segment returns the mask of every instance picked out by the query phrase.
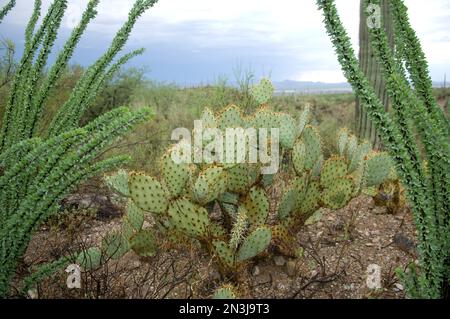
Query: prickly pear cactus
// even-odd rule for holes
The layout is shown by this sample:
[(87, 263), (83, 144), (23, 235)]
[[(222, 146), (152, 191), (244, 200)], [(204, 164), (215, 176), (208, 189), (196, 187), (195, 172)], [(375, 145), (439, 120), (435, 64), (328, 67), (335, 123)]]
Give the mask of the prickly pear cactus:
[(242, 262), (250, 259), (256, 256), (265, 250), (269, 246), (271, 239), (272, 233), (270, 227), (264, 226), (256, 229), (245, 239), (237, 254), (237, 261)]
[(262, 79), (258, 85), (255, 85), (251, 88), (250, 93), (253, 99), (260, 105), (266, 104), (269, 102), (273, 95), (275, 90), (273, 85), (270, 80), (266, 79)]
[(117, 192), (121, 195), (125, 196), (129, 196), (128, 179), (128, 172), (122, 169), (121, 169), (116, 173), (112, 175), (105, 175), (104, 179), (108, 187)]
[[(338, 133), (338, 155), (325, 158), (322, 152), (322, 143), (318, 130), (312, 125), (310, 109), (306, 107), (297, 120), (289, 114), (272, 111), (267, 104), (273, 93), (273, 87), (266, 79), (252, 89), (253, 98), (262, 106), (252, 115), (245, 116), (237, 106), (231, 105), (216, 114), (206, 108), (202, 114), (203, 127), (217, 130), (225, 134), (227, 129), (239, 130), (244, 129), (278, 129), (283, 166), (283, 174), (287, 174), (286, 188), (281, 190), (282, 195), (278, 202), (269, 201), (269, 188), (276, 184), (276, 175), (262, 175), (262, 163), (236, 163), (220, 162), (220, 155), (211, 162), (206, 159), (199, 163), (180, 163), (174, 160), (174, 152), (180, 152), (180, 143), (168, 148), (160, 160), (161, 178), (156, 178), (136, 171), (126, 174), (122, 171), (105, 179), (108, 185), (124, 195), (128, 194), (128, 204), (121, 231), (110, 235), (100, 251), (110, 258), (118, 258), (131, 249), (136, 253), (145, 257), (153, 256), (158, 248), (156, 238), (166, 237), (172, 244), (182, 246), (191, 242), (193, 247), (203, 247), (216, 261), (225, 277), (238, 270), (253, 258), (264, 253), (271, 244), (282, 253), (293, 256), (298, 255), (295, 243), (295, 235), (307, 219), (314, 215), (317, 210), (324, 207), (335, 209), (343, 208), (353, 198), (369, 187), (384, 182), (387, 176), (389, 161), (387, 154), (372, 152), (368, 143), (361, 143), (345, 128)], [(248, 148), (248, 142), (238, 144), (237, 139), (230, 142), (224, 140), (224, 147), (233, 146), (236, 155), (238, 151), (237, 146)], [(152, 214), (156, 227), (144, 229), (144, 219), (147, 214)], [(276, 208), (276, 221), (269, 224), (271, 208)], [(97, 266), (96, 258), (92, 265), (85, 262), (86, 266)], [(89, 252), (95, 258), (97, 249)], [(255, 147), (260, 151), (262, 146), (258, 143)], [(200, 132), (193, 132), (193, 138)]]
[(136, 206), (143, 210), (156, 214), (160, 214), (165, 212), (167, 208), (168, 204), (168, 200), (165, 192), (160, 182), (154, 178), (141, 173), (131, 173), (129, 180), (129, 185), (130, 195)]
[(149, 229), (145, 229), (147, 230), (142, 230), (137, 233), (132, 237), (130, 241), (130, 245), (134, 252), (136, 252), (139, 256), (146, 257), (153, 257), (156, 253), (156, 240), (153, 231)]
[(225, 285), (218, 289), (217, 289), (213, 296), (213, 299), (219, 299), (228, 300), (237, 299), (237, 295), (233, 286), (229, 285)]
[(92, 270), (94, 270), (100, 266), (102, 261), (102, 253), (99, 247), (92, 247), (80, 253), (77, 258), (76, 263), (80, 266), (85, 270), (87, 271)]

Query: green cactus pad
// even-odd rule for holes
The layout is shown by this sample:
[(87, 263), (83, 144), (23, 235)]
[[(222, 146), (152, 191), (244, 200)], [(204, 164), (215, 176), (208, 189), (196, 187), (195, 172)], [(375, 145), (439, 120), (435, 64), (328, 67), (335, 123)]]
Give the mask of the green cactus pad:
[(295, 171), (300, 175), (304, 172), (306, 157), (306, 149), (305, 145), (302, 140), (298, 139), (295, 144), (292, 151), (292, 160)]
[(215, 293), (213, 297), (213, 299), (224, 300), (228, 300), (237, 299), (237, 296), (232, 286), (228, 286), (228, 285), (218, 289)]
[(364, 159), (371, 151), (372, 150), (371, 145), (370, 143), (366, 141), (358, 146), (354, 152), (350, 162), (349, 168), (349, 172), (351, 173), (355, 171), (359, 166), (363, 165)]
[(347, 154), (348, 158), (352, 158), (354, 155), (354, 154), (358, 147), (358, 140), (356, 136), (354, 135), (350, 135), (348, 139), (347, 148)]
[(254, 85), (250, 90), (250, 94), (255, 101), (260, 105), (267, 104), (272, 97), (274, 92), (274, 87), (270, 80), (266, 79), (262, 79), (258, 85)]
[(376, 153), (374, 152), (368, 156), (365, 162), (365, 171), (364, 176), (365, 186), (368, 187), (376, 186), (382, 184), (388, 180), (390, 176), (393, 166), (393, 162), (389, 154), (385, 153)]
[(214, 166), (206, 169), (200, 173), (194, 185), (193, 190), (193, 197), (195, 201), (203, 205), (212, 201), (218, 198), (222, 194), (226, 191), (227, 185), (227, 175), (225, 170), (221, 167)]
[(291, 184), (291, 189), (293, 190), (294, 194), (295, 201), (294, 210), (298, 210), (303, 200), (303, 199), (307, 184), (307, 174), (303, 174), (305, 175), (295, 177)]
[(131, 239), (130, 243), (131, 247), (135, 253), (142, 257), (153, 257), (156, 253), (156, 240), (152, 230), (148, 229), (142, 230), (135, 234)]
[(225, 239), (227, 235), (227, 233), (224, 227), (223, 226), (213, 222), (211, 222), (209, 226), (211, 236), (216, 239)]
[(311, 175), (312, 178), (319, 178), (321, 173), (322, 168), (325, 160), (323, 154), (321, 154), (315, 165), (312, 170)]
[(293, 148), (297, 135), (296, 124), (294, 118), (288, 114), (282, 113), (279, 116), (279, 133), (280, 143), (281, 147), (282, 147), (289, 150)]
[(305, 128), (308, 124), (310, 121), (311, 112), (310, 111), (310, 106), (306, 104), (305, 108), (300, 116), (298, 123), (297, 130), (297, 137), (301, 136)]
[(365, 166), (363, 165), (361, 165), (354, 171), (349, 175), (352, 179), (354, 183), (353, 197), (356, 197), (362, 190), (365, 186), (364, 177), (365, 170)]
[(339, 209), (345, 207), (348, 203), (352, 197), (353, 191), (353, 181), (349, 178), (342, 178), (335, 181), (333, 185), (323, 191), (321, 199), (326, 207), (332, 209)]
[(222, 207), (227, 215), (233, 218), (235, 218), (236, 217), (238, 208), (237, 207), (237, 206), (232, 204), (222, 203)]
[(271, 128), (279, 128), (280, 126), (279, 122), (279, 118), (277, 114), (271, 111), (266, 108), (260, 108), (254, 115), (250, 120), (249, 123), (250, 126), (256, 129), (265, 128), (269, 130), (269, 132)]
[(208, 213), (205, 208), (195, 204), (186, 199), (179, 199), (169, 204), (168, 214), (170, 218), (170, 221), (176, 228), (190, 236), (197, 237), (203, 237), (207, 235), (207, 231), (210, 221), (208, 217)]
[(317, 182), (310, 182), (299, 206), (299, 211), (303, 216), (303, 217), (307, 216), (317, 210), (319, 206), (321, 194), (320, 189), (319, 183)]
[(235, 128), (244, 127), (245, 125), (240, 109), (236, 106), (233, 105), (226, 108), (219, 114), (218, 123), (218, 128), (222, 130), (226, 130), (228, 128)]
[(322, 153), (321, 139), (317, 129), (310, 125), (307, 125), (304, 130), (302, 135), (302, 139), (307, 151), (305, 161), (305, 170), (311, 170), (314, 168)]
[(233, 268), (235, 265), (234, 254), (232, 249), (223, 241), (218, 240), (214, 240), (212, 243), (214, 252), (216, 256), (217, 256), (221, 263), (230, 268)]
[(130, 195), (136, 205), (137, 206), (145, 211), (148, 211), (152, 213), (159, 214), (163, 213), (167, 210), (168, 202), (166, 195), (160, 183), (155, 178), (147, 176), (143, 174), (139, 173), (132, 173), (129, 179), (129, 183)]
[(128, 172), (122, 169), (119, 169), (115, 174), (111, 175), (105, 175), (104, 179), (108, 187), (113, 190), (124, 196), (129, 196), (128, 179)]
[(274, 246), (278, 249), (281, 254), (288, 256), (294, 256), (295, 252), (294, 248), (295, 238), (289, 234), (288, 228), (283, 225), (279, 224), (271, 227), (272, 234), (272, 238), (271, 240)]
[(283, 220), (291, 215), (291, 212), (294, 210), (296, 201), (296, 194), (292, 189), (288, 189), (290, 190), (285, 191), (280, 202), (278, 209), (278, 219)]
[(81, 252), (78, 256), (76, 260), (76, 263), (85, 270), (92, 270), (96, 269), (101, 266), (102, 258), (102, 253), (99, 247), (92, 247), (88, 249)]
[(202, 113), (201, 119), (203, 127), (206, 128), (216, 128), (217, 126), (217, 122), (214, 114), (209, 108), (205, 108)]
[(135, 231), (137, 231), (141, 230), (144, 222), (144, 213), (140, 208), (135, 205), (133, 201), (129, 200), (126, 210), (126, 217), (125, 217)]
[(232, 167), (227, 169), (227, 187), (228, 191), (239, 194), (243, 194), (247, 191), (249, 186), (255, 182), (259, 175), (259, 170), (257, 165), (237, 164)]
[(128, 219), (127, 216), (125, 216), (122, 224), (121, 231), (124, 238), (129, 242), (131, 238), (136, 232), (135, 228), (133, 227), (131, 223)]
[(161, 160), (161, 169), (165, 184), (170, 194), (170, 198), (175, 198), (179, 196), (184, 190), (189, 179), (190, 170), (190, 166), (186, 163), (182, 163), (178, 164), (173, 161), (172, 157), (172, 153), (175, 149), (175, 146), (166, 152), (163, 156)]
[(239, 201), (239, 195), (235, 194), (236, 193), (225, 192), (219, 197), (219, 201), (222, 203), (226, 203), (230, 204), (237, 205)]
[(347, 175), (347, 164), (343, 158), (337, 156), (333, 156), (325, 162), (322, 168), (321, 172), (320, 181), (321, 185), (325, 188), (330, 187), (334, 181)]
[(243, 202), (244, 205), (247, 210), (249, 220), (251, 227), (256, 227), (265, 224), (269, 213), (269, 201), (267, 197), (266, 192), (261, 188), (257, 187), (253, 187), (249, 192), (245, 198)]
[(338, 136), (338, 149), (341, 156), (344, 156), (348, 144), (349, 138), (349, 132), (347, 128), (343, 128), (339, 131)]
[(102, 241), (102, 249), (105, 253), (106, 257), (111, 259), (116, 260), (122, 257), (128, 252), (130, 248), (128, 242), (121, 233), (117, 232), (113, 232), (107, 234)]
[(269, 246), (271, 239), (272, 233), (269, 227), (264, 226), (256, 229), (245, 239), (237, 254), (237, 261), (241, 262), (252, 258), (263, 252)]

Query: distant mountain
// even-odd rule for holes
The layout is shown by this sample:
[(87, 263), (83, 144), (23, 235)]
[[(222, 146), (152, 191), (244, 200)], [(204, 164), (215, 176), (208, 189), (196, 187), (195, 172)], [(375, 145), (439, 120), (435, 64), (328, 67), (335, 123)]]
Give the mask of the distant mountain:
[(348, 93), (352, 92), (351, 86), (347, 83), (328, 83), (318, 82), (302, 81), (284, 80), (286, 81), (276, 82), (273, 83), (276, 89), (276, 93), (280, 94), (283, 93), (301, 93), (305, 94), (312, 93), (316, 94), (319, 93)]
[[(304, 81), (284, 80), (286, 81), (276, 82), (273, 83), (276, 89), (276, 94), (290, 94), (288, 93), (296, 94), (318, 94), (323, 93), (321, 94), (344, 93), (351, 93), (352, 89), (351, 85), (345, 82), (341, 83), (332, 83), (316, 82)], [(433, 82), (433, 87), (438, 88), (444, 88), (444, 82)], [(446, 87), (450, 86), (447, 82)]]

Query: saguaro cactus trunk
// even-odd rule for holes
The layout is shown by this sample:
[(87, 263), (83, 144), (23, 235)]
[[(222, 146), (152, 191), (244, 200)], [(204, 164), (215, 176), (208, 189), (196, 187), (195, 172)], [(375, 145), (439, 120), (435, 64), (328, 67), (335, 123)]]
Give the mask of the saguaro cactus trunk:
[[(359, 46), (360, 44), (359, 57), (360, 65), (362, 70), (373, 86), (377, 95), (382, 102), (387, 112), (389, 109), (389, 97), (387, 93), (385, 80), (383, 78), (381, 69), (379, 63), (376, 58), (370, 44), (369, 37), (366, 8), (363, 1), (361, 1), (360, 10), (360, 23)], [(381, 144), (377, 130), (370, 120), (366, 111), (357, 97), (355, 111), (355, 131), (360, 139), (366, 139), (370, 141), (374, 148), (381, 148)], [(389, 10), (388, 0), (381, 0), (380, 5), (381, 5), (380, 12), (383, 18), (383, 26), (386, 31), (391, 49), (393, 49), (394, 45), (393, 23), (392, 16)]]

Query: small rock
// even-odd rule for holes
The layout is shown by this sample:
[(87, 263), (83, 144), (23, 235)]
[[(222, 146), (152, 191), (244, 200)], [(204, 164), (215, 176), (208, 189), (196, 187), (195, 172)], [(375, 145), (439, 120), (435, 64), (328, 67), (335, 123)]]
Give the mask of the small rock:
[(402, 291), (404, 290), (404, 286), (402, 284), (398, 283), (394, 284), (394, 286), (393, 291), (398, 292)]
[(261, 285), (271, 283), (272, 281), (270, 274), (266, 273), (263, 273), (255, 277), (254, 282), (255, 285)]
[(297, 272), (296, 269), (296, 262), (292, 260), (291, 260), (286, 263), (286, 273), (291, 277), (295, 277)]
[(274, 259), (275, 264), (278, 266), (280, 266), (280, 267), (285, 265), (286, 261), (283, 256), (275, 256)]
[(349, 285), (345, 285), (343, 286), (344, 290), (355, 290), (355, 285), (356, 284), (352, 283)]
[(219, 281), (221, 278), (221, 276), (218, 270), (216, 269), (212, 269), (214, 270), (211, 270), (210, 274), (210, 278), (214, 281)]
[(252, 274), (254, 276), (256, 276), (260, 275), (261, 272), (259, 266), (255, 266), (253, 269)]
[(27, 290), (29, 291), (27, 292), (30, 299), (38, 299), (39, 295), (38, 297), (38, 293), (37, 289), (29, 289), (31, 290)]

